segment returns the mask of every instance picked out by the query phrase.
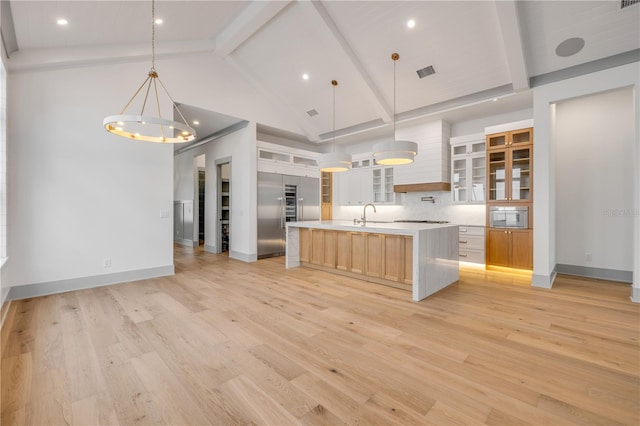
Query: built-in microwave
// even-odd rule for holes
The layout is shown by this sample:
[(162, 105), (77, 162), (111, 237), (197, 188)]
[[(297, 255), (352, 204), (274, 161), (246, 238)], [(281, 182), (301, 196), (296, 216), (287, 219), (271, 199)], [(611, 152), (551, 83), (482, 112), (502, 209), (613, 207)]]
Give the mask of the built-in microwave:
[(512, 207), (513, 206), (506, 207), (492, 206), (489, 210), (489, 226), (493, 228), (528, 228), (528, 207), (524, 206)]

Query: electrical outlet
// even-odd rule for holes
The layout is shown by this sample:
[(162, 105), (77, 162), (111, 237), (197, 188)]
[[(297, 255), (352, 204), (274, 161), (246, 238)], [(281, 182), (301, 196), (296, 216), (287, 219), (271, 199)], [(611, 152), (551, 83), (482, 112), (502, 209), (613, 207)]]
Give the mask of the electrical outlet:
[(105, 258), (103, 262), (104, 269), (105, 268), (110, 268), (111, 266), (111, 259), (109, 258)]
[(585, 261), (590, 262), (592, 261), (592, 254), (590, 253), (585, 253)]
[(161, 210), (160, 213), (160, 218), (168, 218), (169, 216), (169, 212), (166, 210)]

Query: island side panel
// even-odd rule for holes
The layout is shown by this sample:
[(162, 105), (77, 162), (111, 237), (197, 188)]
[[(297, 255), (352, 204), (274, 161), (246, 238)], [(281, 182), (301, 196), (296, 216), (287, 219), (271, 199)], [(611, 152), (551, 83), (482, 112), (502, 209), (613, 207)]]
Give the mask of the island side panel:
[(414, 274), (418, 268), (418, 279), (414, 279), (413, 292), (413, 301), (421, 300), (449, 285), (459, 280), (459, 239), (457, 226), (446, 227), (419, 231), (418, 242), (414, 242), (414, 257), (418, 253), (418, 262), (414, 262)]
[(286, 269), (300, 266), (300, 243), (299, 238), (300, 230), (298, 227), (290, 226), (286, 226), (286, 250), (285, 265)]

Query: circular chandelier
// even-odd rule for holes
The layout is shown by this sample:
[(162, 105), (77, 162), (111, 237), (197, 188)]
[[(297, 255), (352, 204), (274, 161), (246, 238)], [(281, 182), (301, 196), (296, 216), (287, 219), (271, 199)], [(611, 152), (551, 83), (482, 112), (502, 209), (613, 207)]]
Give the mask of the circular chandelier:
[[(116, 135), (135, 140), (163, 143), (182, 143), (196, 140), (196, 131), (188, 125), (186, 120), (175, 102), (161, 81), (155, 68), (155, 0), (152, 0), (152, 65), (147, 77), (124, 107), (119, 114), (107, 116), (103, 121), (103, 126), (107, 131)], [(162, 117), (158, 91), (158, 83), (169, 98), (174, 108), (184, 122), (170, 120)], [(127, 109), (138, 95), (144, 92), (144, 98), (140, 114), (126, 114)], [(154, 98), (157, 110), (157, 116), (145, 115), (148, 100), (150, 95)]]

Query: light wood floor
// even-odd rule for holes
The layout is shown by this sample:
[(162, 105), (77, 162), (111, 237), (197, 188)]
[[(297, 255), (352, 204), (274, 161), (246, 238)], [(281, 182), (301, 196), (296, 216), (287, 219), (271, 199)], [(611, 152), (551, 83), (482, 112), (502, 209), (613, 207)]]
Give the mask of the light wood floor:
[(281, 258), (249, 264), (187, 248), (176, 248), (176, 276), (13, 302), (2, 332), (1, 425), (132, 424), (407, 424), (505, 424), (557, 425), (570, 424), (640, 424), (640, 307), (629, 302), (629, 286), (561, 277), (551, 291), (531, 288), (522, 278), (470, 269), (462, 272), (460, 282), (419, 303), (412, 302), (408, 292), (308, 269), (285, 270)]

